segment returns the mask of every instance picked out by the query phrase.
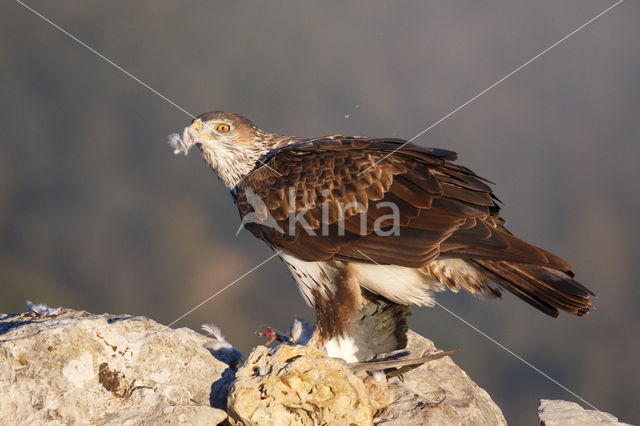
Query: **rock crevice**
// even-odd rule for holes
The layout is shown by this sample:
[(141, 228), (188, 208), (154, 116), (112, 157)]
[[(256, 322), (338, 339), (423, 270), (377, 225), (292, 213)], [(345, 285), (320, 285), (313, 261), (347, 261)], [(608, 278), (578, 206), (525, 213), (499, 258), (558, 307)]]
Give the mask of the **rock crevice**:
[[(366, 424), (400, 425), (413, 424), (506, 424), (500, 409), (483, 389), (477, 385), (446, 355), (396, 376), (353, 368), (341, 360), (329, 358), (310, 347), (283, 344), (273, 348), (261, 346), (254, 349), (243, 364), (241, 354), (227, 342), (215, 326), (204, 326), (210, 337), (185, 328), (171, 329), (145, 317), (106, 314), (98, 315), (66, 309), (51, 310), (47, 308), (20, 314), (0, 314), (0, 424), (52, 424), (219, 424)], [(415, 357), (436, 353), (437, 349), (432, 342), (410, 331), (407, 350)], [(554, 425), (553, 413), (567, 417), (567, 411), (553, 410), (549, 402), (542, 402), (540, 418), (544, 425)], [(601, 419), (615, 422), (614, 416)]]

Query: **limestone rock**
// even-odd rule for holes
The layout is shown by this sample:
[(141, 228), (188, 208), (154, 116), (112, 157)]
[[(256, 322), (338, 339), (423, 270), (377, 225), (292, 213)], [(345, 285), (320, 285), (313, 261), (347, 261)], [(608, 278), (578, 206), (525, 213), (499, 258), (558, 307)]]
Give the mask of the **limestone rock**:
[(219, 381), (229, 366), (217, 360), (204, 346), (211, 340), (191, 330), (183, 328), (174, 330), (143, 317), (105, 314), (97, 315), (65, 309), (43, 313), (0, 314), (0, 422), (8, 424), (52, 423), (57, 424), (216, 424), (225, 420), (226, 412), (210, 406), (212, 385)]
[(538, 411), (540, 425), (545, 426), (585, 426), (608, 425), (629, 425), (619, 422), (616, 417), (608, 413), (595, 410), (588, 410), (583, 408), (577, 403), (560, 400), (548, 400), (542, 399)]
[[(448, 357), (431, 361), (418, 368), (387, 380), (381, 372), (369, 374), (361, 370), (355, 375), (343, 361), (329, 358), (310, 347), (283, 345), (270, 349), (260, 345), (240, 368), (241, 354), (228, 343), (215, 326), (205, 327), (212, 339), (188, 329), (171, 329), (146, 318), (111, 314), (96, 315), (65, 309), (51, 309), (34, 305), (34, 312), (0, 315), (0, 423), (15, 424), (216, 424), (227, 419), (227, 406), (230, 424), (399, 424), (506, 424), (500, 410), (485, 391), (480, 388)], [(408, 350), (413, 358), (437, 352), (432, 342), (410, 331)], [(541, 406), (541, 419), (548, 410)], [(546, 425), (560, 424), (545, 420)], [(614, 416), (602, 419), (615, 421)]]
[(272, 349), (261, 346), (255, 349), (249, 356), (246, 362), (239, 370), (229, 393), (228, 406), (229, 421), (233, 424), (252, 425), (270, 425), (293, 424), (307, 425), (322, 424), (350, 424), (363, 425), (372, 424), (373, 412), (364, 383), (351, 372), (341, 360), (329, 358), (311, 347), (281, 345)]
[[(375, 416), (375, 423), (387, 425), (428, 424), (478, 424), (507, 425), (499, 407), (492, 401), (489, 395), (469, 378), (467, 374), (454, 363), (449, 356), (425, 364), (402, 375), (402, 381), (399, 376), (390, 378), (388, 384), (393, 402)], [(409, 330), (407, 349), (415, 356), (427, 355), (436, 351), (433, 342)]]
[(389, 406), (393, 401), (393, 397), (389, 389), (388, 382), (383, 371), (379, 371), (372, 374), (363, 371), (355, 374), (362, 379), (368, 394), (371, 405), (376, 412)]
[[(391, 377), (387, 381), (380, 372), (368, 375), (364, 372), (352, 373), (342, 361), (328, 358), (309, 347), (281, 345), (271, 350), (263, 346), (255, 349), (238, 372), (229, 394), (228, 407), (229, 421), (233, 424), (251, 425), (257, 424), (366, 424), (402, 425), (413, 424), (480, 424), (507, 425), (501, 411), (484, 390), (479, 387), (448, 357), (429, 362), (398, 377)], [(413, 357), (428, 355), (438, 351), (432, 342), (410, 331), (408, 349)]]

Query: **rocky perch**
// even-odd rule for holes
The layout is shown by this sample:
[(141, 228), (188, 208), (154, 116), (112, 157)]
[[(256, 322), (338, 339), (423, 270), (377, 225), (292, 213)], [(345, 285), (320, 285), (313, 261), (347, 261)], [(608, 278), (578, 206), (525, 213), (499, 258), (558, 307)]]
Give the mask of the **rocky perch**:
[[(419, 367), (387, 379), (383, 372), (371, 373), (327, 357), (310, 347), (283, 345), (274, 348), (256, 347), (242, 364), (240, 352), (231, 347), (215, 328), (208, 328), (211, 338), (186, 328), (171, 329), (145, 317), (106, 314), (98, 315), (65, 309), (51, 310), (45, 307), (20, 314), (0, 314), (0, 423), (15, 424), (49, 423), (54, 424), (231, 424), (390, 424), (506, 424), (499, 407), (448, 357), (432, 360)], [(412, 332), (408, 344), (413, 356), (438, 352), (432, 342)], [(546, 425), (556, 424), (545, 418)]]

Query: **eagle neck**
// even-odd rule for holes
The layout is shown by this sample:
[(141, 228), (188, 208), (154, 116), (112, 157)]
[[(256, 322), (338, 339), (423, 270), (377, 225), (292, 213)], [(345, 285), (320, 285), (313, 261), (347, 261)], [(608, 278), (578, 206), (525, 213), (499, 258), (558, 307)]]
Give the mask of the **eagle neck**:
[(225, 141), (219, 142), (214, 145), (203, 145), (201, 148), (205, 162), (215, 171), (218, 176), (229, 189), (233, 189), (247, 176), (254, 170), (259, 160), (271, 151), (285, 146), (300, 140), (301, 139), (280, 135), (272, 134), (257, 130), (252, 140), (232, 141)]

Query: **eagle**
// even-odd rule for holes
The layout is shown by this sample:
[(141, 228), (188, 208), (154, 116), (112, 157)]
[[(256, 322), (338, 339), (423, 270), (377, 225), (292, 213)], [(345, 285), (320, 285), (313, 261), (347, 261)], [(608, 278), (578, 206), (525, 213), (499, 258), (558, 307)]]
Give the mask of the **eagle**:
[(575, 280), (569, 264), (557, 255), (519, 239), (508, 231), (500, 214), (499, 202), (488, 181), (467, 168), (455, 163), (458, 154), (445, 149), (425, 148), (400, 139), (334, 135), (310, 139), (267, 133), (241, 115), (229, 112), (214, 111), (198, 115), (182, 133), (168, 136), (174, 152), (187, 154), (191, 147), (197, 146), (206, 162), (228, 188), (238, 208), (244, 227), (276, 251), (292, 275), (303, 298), (315, 311), (317, 319), (315, 330), (308, 342), (329, 355), (351, 362), (369, 359), (377, 355), (403, 348), (407, 341), (409, 306), (435, 306), (434, 292), (463, 289), (480, 298), (497, 298), (506, 290), (549, 316), (558, 317), (560, 311), (579, 316), (586, 315), (593, 307), (590, 290)]

